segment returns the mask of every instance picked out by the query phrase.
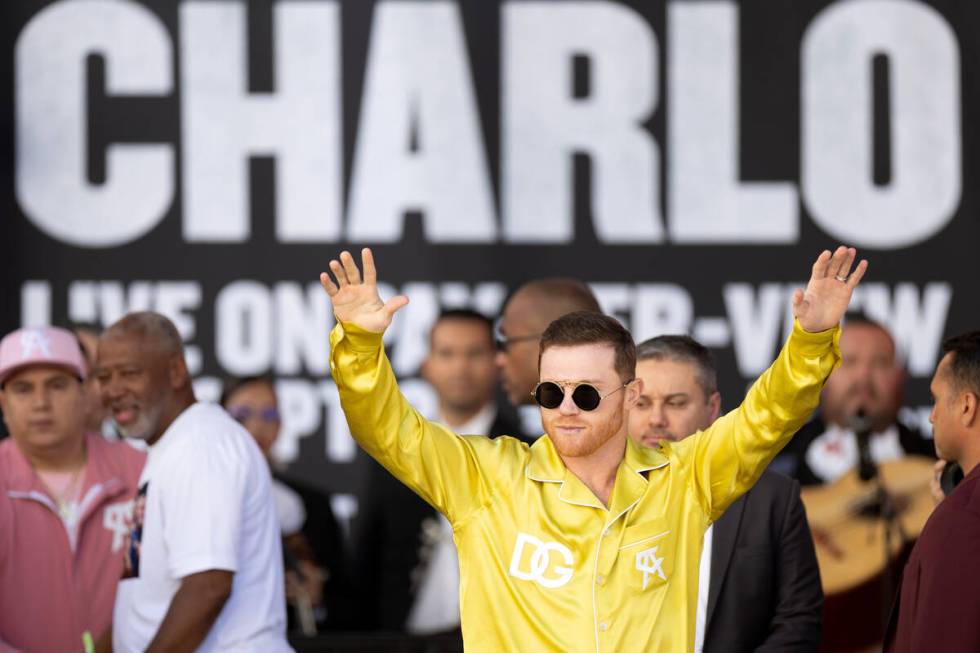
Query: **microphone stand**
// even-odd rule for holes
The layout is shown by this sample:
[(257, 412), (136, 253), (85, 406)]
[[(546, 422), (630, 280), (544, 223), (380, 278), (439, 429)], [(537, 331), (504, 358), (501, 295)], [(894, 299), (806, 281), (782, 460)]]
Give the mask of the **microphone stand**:
[(871, 455), (870, 440), (872, 429), (872, 422), (863, 409), (859, 409), (849, 421), (856, 438), (859, 457), (858, 468), (858, 476), (861, 481), (873, 483), (872, 492), (867, 502), (862, 506), (861, 514), (867, 517), (879, 517), (882, 521), (884, 529), (883, 545), (885, 562), (882, 595), (882, 605), (881, 624), (883, 633), (888, 620), (895, 584), (891, 560), (891, 548), (893, 534), (898, 538), (900, 545), (898, 550), (900, 554), (906, 544), (907, 538), (898, 519), (898, 507), (885, 488), (880, 475), (878, 467)]

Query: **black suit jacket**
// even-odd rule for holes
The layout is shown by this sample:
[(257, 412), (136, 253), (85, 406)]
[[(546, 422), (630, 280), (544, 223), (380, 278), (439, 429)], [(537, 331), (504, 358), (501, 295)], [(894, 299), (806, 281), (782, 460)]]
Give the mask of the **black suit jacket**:
[(823, 596), (812, 537), (801, 500), (798, 482), (775, 472), (766, 471), (752, 489), (733, 504), (713, 526), (711, 564), (704, 647), (706, 653), (736, 653), (742, 651), (818, 651), (820, 643)]
[[(306, 513), (306, 519), (302, 527), (302, 533), (310, 547), (317, 563), (327, 571), (323, 590), (326, 613), (325, 620), (317, 625), (322, 629), (333, 630), (344, 630), (352, 627), (356, 618), (356, 606), (351, 604), (354, 593), (352, 580), (349, 575), (349, 560), (344, 545), (341, 528), (331, 508), (329, 495), (316, 488), (274, 472), (274, 478), (283, 483), (299, 495)], [(294, 625), (298, 620), (290, 607), (287, 614), (290, 626)]]
[[(437, 523), (438, 512), (399, 481), (377, 462), (371, 460), (367, 490), (361, 500), (354, 536), (354, 558), (360, 596), (361, 627), (370, 630), (403, 631), (418, 588), (417, 578), (424, 568), (422, 530), (426, 521)], [(490, 437), (509, 435), (525, 440), (516, 418), (499, 411), (490, 431)]]

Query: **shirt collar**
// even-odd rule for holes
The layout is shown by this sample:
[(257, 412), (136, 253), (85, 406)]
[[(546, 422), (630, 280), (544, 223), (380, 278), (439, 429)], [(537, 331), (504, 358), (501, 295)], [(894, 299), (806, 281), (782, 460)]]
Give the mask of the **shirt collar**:
[(209, 404), (209, 402), (195, 401), (185, 407), (173, 420), (155, 442), (147, 447), (147, 465), (152, 460), (159, 459), (176, 438), (172, 437), (167, 437), (173, 433), (178, 432), (182, 429), (185, 422), (193, 421), (192, 414), (199, 413), (201, 409), (213, 404)]
[(613, 522), (629, 510), (643, 495), (646, 491), (648, 486), (648, 479), (643, 473), (667, 466), (670, 459), (658, 448), (649, 448), (635, 443), (632, 438), (626, 437), (627, 445), (624, 460), (619, 467), (609, 506), (610, 517), (609, 523)]
[(637, 473), (641, 473), (662, 467), (669, 464), (669, 457), (661, 447), (653, 448), (640, 445), (635, 442), (632, 438), (627, 437), (627, 448), (624, 460), (628, 467)]
[(6, 480), (8, 489), (15, 491), (26, 492), (33, 490), (43, 491), (43, 486), (26, 458), (17, 446), (13, 438), (8, 436), (0, 445), (0, 451), (6, 459), (8, 476)]
[[(590, 490), (564, 465), (549, 436), (545, 435), (537, 440), (530, 448), (531, 459), (526, 468), (526, 476), (531, 480), (544, 483), (558, 483), (562, 485), (559, 491), (559, 498), (567, 503), (592, 507), (605, 508)], [(624, 459), (619, 466), (613, 492), (610, 498), (609, 511), (617, 515), (629, 508), (645, 492), (648, 482), (642, 473), (668, 465), (670, 459), (659, 449), (644, 448), (636, 444), (627, 436)]]
[[(109, 444), (99, 434), (87, 433), (83, 436), (86, 442), (87, 456), (85, 475), (80, 493), (82, 497), (90, 491), (93, 485), (103, 484), (114, 492), (118, 489), (123, 489), (125, 485), (120, 477), (110, 466), (107, 459)], [(12, 438), (8, 438), (0, 448), (8, 458), (10, 475), (7, 485), (10, 491), (25, 494), (35, 491), (47, 495), (47, 490), (33, 468)]]
[(567, 469), (557, 453), (549, 436), (546, 434), (536, 440), (530, 448), (531, 459), (526, 468), (527, 477), (535, 481), (549, 483), (562, 483)]

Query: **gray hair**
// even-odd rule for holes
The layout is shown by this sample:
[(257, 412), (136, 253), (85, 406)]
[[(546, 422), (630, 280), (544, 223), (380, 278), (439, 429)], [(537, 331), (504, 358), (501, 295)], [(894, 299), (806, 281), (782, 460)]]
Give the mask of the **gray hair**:
[(714, 358), (710, 351), (699, 342), (686, 335), (662, 335), (644, 341), (637, 345), (637, 362), (645, 360), (667, 360), (694, 365), (697, 371), (697, 381), (704, 393), (706, 399), (717, 391), (717, 374)]
[(128, 314), (107, 328), (102, 337), (108, 338), (132, 335), (141, 336), (147, 346), (155, 348), (161, 353), (183, 355), (183, 345), (181, 337), (173, 323), (166, 317), (158, 313), (150, 311), (142, 311)]

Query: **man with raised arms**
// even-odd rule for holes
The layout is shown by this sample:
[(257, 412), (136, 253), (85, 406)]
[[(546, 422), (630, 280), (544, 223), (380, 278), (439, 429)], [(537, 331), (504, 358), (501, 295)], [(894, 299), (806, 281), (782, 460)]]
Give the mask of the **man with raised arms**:
[(408, 299), (402, 295), (383, 302), (377, 291), (375, 266), (370, 249), (362, 252), (363, 276), (348, 251), (329, 264), (333, 277), (320, 275), (339, 323), (331, 335), (331, 368), (353, 436), (368, 453), (447, 517), (452, 526), (460, 557), (462, 630), (467, 651), (691, 651), (694, 641), (699, 559), (704, 531), (735, 499), (748, 490), (817, 405), (823, 383), (839, 360), (838, 324), (868, 264), (864, 260), (852, 271), (856, 250), (842, 247), (817, 257), (808, 286), (793, 295), (794, 330), (776, 360), (753, 386), (742, 405), (697, 435), (653, 449), (641, 449), (627, 437), (626, 411), (635, 403), (643, 382), (635, 380), (635, 348), (630, 334), (614, 319), (592, 312), (571, 313), (553, 322), (541, 337), (538, 387), (534, 391), (546, 433), (532, 447), (513, 439), (463, 437), (423, 418), (400, 394), (382, 343), (382, 334)]

